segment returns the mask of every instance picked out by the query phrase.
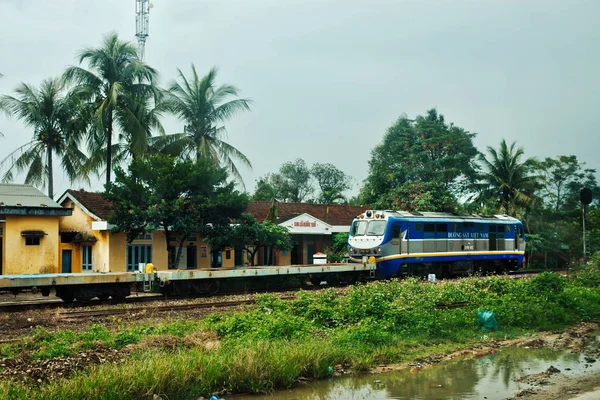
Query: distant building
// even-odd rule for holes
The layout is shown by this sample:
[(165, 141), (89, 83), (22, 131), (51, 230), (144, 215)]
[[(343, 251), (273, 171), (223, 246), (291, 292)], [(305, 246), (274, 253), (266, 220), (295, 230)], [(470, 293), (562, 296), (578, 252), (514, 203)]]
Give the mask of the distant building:
[(57, 273), (62, 271), (61, 264), (68, 265), (70, 254), (63, 255), (59, 253), (59, 218), (70, 216), (72, 209), (62, 207), (39, 190), (30, 185), (18, 184), (0, 184), (0, 275), (46, 273)]

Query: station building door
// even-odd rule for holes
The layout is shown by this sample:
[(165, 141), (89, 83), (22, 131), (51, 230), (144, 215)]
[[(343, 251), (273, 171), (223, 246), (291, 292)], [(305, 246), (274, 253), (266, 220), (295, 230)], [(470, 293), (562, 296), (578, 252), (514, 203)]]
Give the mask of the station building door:
[(72, 271), (72, 250), (62, 250), (62, 273), (71, 273)]

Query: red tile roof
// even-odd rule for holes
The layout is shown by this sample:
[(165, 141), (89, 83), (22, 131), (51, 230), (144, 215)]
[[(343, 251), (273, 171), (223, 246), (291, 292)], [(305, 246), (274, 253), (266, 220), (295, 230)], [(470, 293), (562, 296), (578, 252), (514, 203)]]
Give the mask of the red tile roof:
[[(367, 209), (366, 207), (336, 204), (288, 203), (281, 202), (277, 203), (279, 221), (282, 221), (301, 214), (306, 213), (318, 219), (331, 225), (349, 225), (355, 217), (359, 215)], [(263, 221), (267, 219), (271, 205), (271, 201), (254, 201), (250, 203), (247, 212), (253, 215), (257, 221)]]
[[(331, 225), (349, 225), (355, 217), (359, 215), (367, 209), (367, 207), (336, 204), (331, 204), (291, 203), (277, 202), (279, 222), (281, 222), (301, 214), (306, 213), (318, 219)], [(91, 212), (105, 221), (112, 213), (111, 204), (100, 192), (90, 192), (71, 189), (67, 191), (70, 194), (86, 208)], [(257, 221), (263, 221), (267, 219), (271, 205), (271, 201), (254, 201), (250, 203), (246, 212), (251, 214), (255, 217)]]
[(102, 193), (96, 192), (91, 192), (79, 190), (74, 190), (70, 189), (66, 191), (71, 195), (80, 203), (91, 212), (103, 220), (106, 220), (112, 213), (112, 203), (105, 198)]

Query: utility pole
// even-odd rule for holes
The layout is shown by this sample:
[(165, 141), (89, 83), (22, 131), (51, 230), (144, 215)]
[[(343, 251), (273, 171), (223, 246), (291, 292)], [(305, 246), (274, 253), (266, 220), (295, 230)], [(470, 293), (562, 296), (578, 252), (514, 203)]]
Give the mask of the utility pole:
[(138, 43), (138, 57), (143, 61), (145, 57), (145, 43), (148, 36), (149, 18), (149, 11), (153, 5), (147, 0), (136, 0), (136, 36)]
[(586, 243), (586, 232), (585, 219), (585, 215), (586, 205), (584, 204), (582, 208), (582, 213), (583, 213), (582, 217), (583, 235), (583, 256), (584, 264), (586, 261), (587, 254)]
[(584, 264), (587, 260), (586, 237), (586, 228), (585, 224), (586, 210), (587, 205), (591, 203), (593, 195), (592, 190), (588, 188), (583, 188), (580, 192), (580, 200), (582, 204), (582, 215), (583, 237), (583, 258)]

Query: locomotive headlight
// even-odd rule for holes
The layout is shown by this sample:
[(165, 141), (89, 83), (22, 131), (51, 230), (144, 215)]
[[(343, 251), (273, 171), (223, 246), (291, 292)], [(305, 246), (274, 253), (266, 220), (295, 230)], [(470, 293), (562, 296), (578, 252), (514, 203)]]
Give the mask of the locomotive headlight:
[(382, 250), (381, 247), (378, 247), (377, 250), (378, 253), (381, 253)]

